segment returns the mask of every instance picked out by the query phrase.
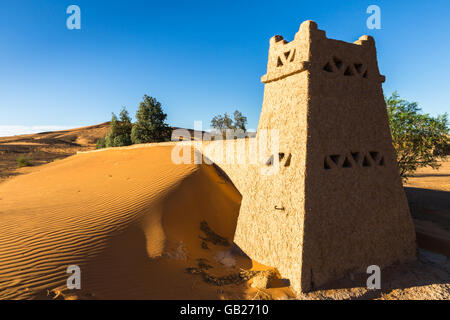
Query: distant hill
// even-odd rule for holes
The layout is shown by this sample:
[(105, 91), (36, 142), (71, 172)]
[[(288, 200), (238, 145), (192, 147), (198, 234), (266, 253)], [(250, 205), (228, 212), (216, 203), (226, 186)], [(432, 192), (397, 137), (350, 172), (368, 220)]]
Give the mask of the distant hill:
[(110, 121), (96, 125), (83, 127), (59, 131), (43, 132), (35, 134), (29, 134), (4, 137), (0, 137), (0, 144), (8, 144), (15, 145), (19, 144), (23, 145), (36, 143), (45, 144), (62, 144), (84, 146), (95, 145), (97, 139), (105, 136), (109, 129)]
[(32, 165), (39, 165), (67, 157), (74, 154), (79, 151), (93, 150), (98, 139), (105, 136), (109, 129), (109, 121), (101, 124), (73, 129), (33, 134), (20, 135), (7, 137), (0, 137), (0, 181), (28, 170), (24, 168), (17, 170), (17, 157), (23, 157), (28, 158)]
[[(46, 132), (5, 137), (0, 137), (0, 182), (7, 178), (31, 170), (26, 168), (17, 169), (17, 158), (24, 157), (34, 166), (43, 164), (64, 158), (75, 154), (79, 151), (86, 151), (95, 149), (97, 140), (104, 137), (109, 130), (110, 122), (105, 122), (100, 124), (89, 126), (65, 130)], [(190, 134), (192, 139), (194, 139), (194, 130), (190, 129), (186, 129)], [(172, 130), (185, 128), (172, 127)], [(250, 133), (253, 137), (256, 133)]]

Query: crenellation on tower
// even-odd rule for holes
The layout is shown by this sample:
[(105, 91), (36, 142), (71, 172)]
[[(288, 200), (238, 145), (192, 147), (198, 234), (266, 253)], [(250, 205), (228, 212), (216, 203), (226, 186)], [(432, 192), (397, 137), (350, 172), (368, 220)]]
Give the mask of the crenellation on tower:
[[(277, 35), (271, 38), (270, 42), (267, 72), (260, 80), (264, 83), (271, 82), (293, 74), (313, 69), (321, 69), (327, 72), (347, 76), (359, 76), (369, 80), (369, 74), (371, 79), (383, 82), (385, 81), (385, 77), (379, 74), (378, 67), (376, 61), (376, 52), (374, 39), (370, 36), (365, 35), (360, 37), (358, 40), (352, 43), (327, 38), (325, 31), (319, 30), (316, 23), (312, 21), (305, 21), (301, 25), (293, 40), (289, 42), (284, 39), (281, 35)], [(344, 70), (340, 67), (345, 63)]]

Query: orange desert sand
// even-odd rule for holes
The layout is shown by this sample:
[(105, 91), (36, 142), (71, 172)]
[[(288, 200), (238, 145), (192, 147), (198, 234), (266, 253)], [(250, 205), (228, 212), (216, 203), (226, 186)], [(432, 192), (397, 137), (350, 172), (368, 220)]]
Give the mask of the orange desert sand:
[[(0, 299), (62, 297), (66, 298), (139, 299), (178, 299), (237, 298), (258, 293), (249, 291), (239, 276), (241, 269), (260, 268), (242, 255), (230, 252), (241, 196), (231, 183), (219, 175), (212, 165), (173, 165), (170, 158), (172, 146), (157, 146), (125, 150), (115, 149), (78, 155), (42, 166), (29, 174), (20, 176), (0, 184)], [(81, 267), (82, 291), (65, 289), (67, 276), (66, 267), (75, 264)], [(220, 281), (230, 281), (235, 285), (220, 286)], [(203, 281), (206, 273), (211, 281)], [(291, 292), (286, 288), (284, 296), (288, 296)]]
[[(232, 244), (241, 200), (239, 192), (214, 165), (174, 165), (171, 160), (172, 143), (133, 146), (78, 154), (59, 161), (26, 169), (26, 173), (0, 182), (0, 299), (291, 299), (450, 299), (450, 262), (443, 256), (420, 249), (417, 262), (389, 267), (382, 274), (382, 290), (369, 290), (365, 288), (366, 274), (351, 274), (325, 288), (306, 294), (295, 294), (277, 272), (252, 260)], [(78, 265), (81, 269), (81, 290), (67, 290), (66, 285), (68, 265)], [(272, 277), (270, 288), (252, 287), (255, 280), (268, 275)], [(410, 183), (417, 183), (414, 177)]]

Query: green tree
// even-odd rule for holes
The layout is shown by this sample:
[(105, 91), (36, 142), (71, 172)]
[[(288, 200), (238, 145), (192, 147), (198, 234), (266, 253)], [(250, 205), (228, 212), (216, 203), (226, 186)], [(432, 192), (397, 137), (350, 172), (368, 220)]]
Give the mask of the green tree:
[(106, 147), (106, 138), (104, 137), (100, 138), (96, 141), (96, 149), (101, 149)]
[(110, 123), (110, 128), (108, 132), (105, 137), (105, 147), (109, 148), (110, 147), (115, 147), (114, 142), (116, 135), (117, 137), (118, 131), (118, 119), (114, 112), (112, 115)]
[[(131, 139), (132, 125), (131, 119), (125, 107), (123, 107), (120, 113), (120, 121), (117, 117), (113, 112), (110, 124), (110, 129), (108, 133), (105, 138), (104, 145), (106, 147), (117, 147), (131, 145), (132, 143)], [(103, 145), (103, 141), (100, 139), (97, 143), (97, 147), (101, 147)]]
[(215, 115), (211, 121), (211, 127), (222, 134), (224, 136), (225, 136), (226, 130), (229, 129), (241, 129), (246, 132), (246, 129), (247, 117), (243, 116), (241, 112), (237, 110), (234, 113), (234, 121), (226, 112), (223, 116), (221, 115)]
[(222, 115), (215, 115), (211, 121), (211, 127), (221, 132), (225, 129), (224, 124), (224, 120)]
[(118, 140), (117, 144), (124, 145), (124, 146), (132, 144), (131, 135), (133, 124), (128, 112), (125, 107), (123, 107), (120, 113), (120, 119), (118, 131)]
[(215, 115), (211, 121), (211, 126), (217, 133), (221, 135), (223, 139), (226, 137), (226, 130), (229, 129), (233, 129), (233, 121), (229, 116), (226, 112), (223, 116), (221, 115)]
[(393, 143), (397, 153), (397, 159), (401, 177), (405, 179), (421, 167), (429, 166), (436, 169), (440, 166), (438, 162), (445, 156), (445, 150), (448, 146), (449, 140), (448, 136), (449, 130), (447, 114), (437, 116), (433, 117), (428, 114), (420, 114), (421, 110), (416, 102), (409, 102), (403, 99), (395, 91), (390, 98), (385, 98)]
[(233, 125), (234, 129), (242, 129), (240, 130), (246, 131), (246, 129), (247, 117), (243, 116), (243, 115), (240, 111), (236, 110), (234, 112), (234, 123)]
[(233, 121), (230, 116), (226, 113), (225, 113), (223, 117), (223, 125), (225, 129), (232, 129), (234, 128), (233, 123)]
[(137, 120), (133, 127), (131, 135), (132, 142), (135, 144), (142, 143), (156, 142), (169, 141), (171, 131), (169, 126), (165, 122), (167, 115), (163, 112), (161, 104), (155, 98), (144, 95), (143, 99), (136, 114), (136, 118)]

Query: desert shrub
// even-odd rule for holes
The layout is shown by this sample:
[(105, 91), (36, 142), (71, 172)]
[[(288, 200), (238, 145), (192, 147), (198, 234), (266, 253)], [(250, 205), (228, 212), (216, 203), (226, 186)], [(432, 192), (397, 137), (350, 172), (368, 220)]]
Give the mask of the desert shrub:
[(169, 141), (171, 131), (169, 126), (165, 122), (167, 115), (163, 111), (161, 103), (154, 98), (144, 94), (143, 100), (140, 105), (136, 114), (136, 121), (132, 128), (131, 139), (133, 144)]
[[(104, 146), (107, 147), (117, 147), (131, 145), (132, 143), (131, 139), (132, 123), (128, 113), (126, 109), (122, 108), (120, 115), (120, 121), (114, 113), (112, 113), (112, 117), (110, 125), (110, 129), (104, 139)], [(102, 147), (103, 141), (97, 141), (97, 147)]]
[(26, 157), (24, 156), (20, 156), (16, 159), (18, 168), (30, 166), (32, 166), (32, 164), (30, 160)]
[(433, 117), (428, 114), (420, 114), (421, 110), (416, 102), (409, 102), (403, 99), (394, 91), (391, 97), (386, 98), (387, 110), (393, 143), (393, 145), (397, 153), (397, 159), (401, 177), (405, 179), (421, 167), (429, 166), (436, 169), (440, 166), (438, 161), (445, 157), (449, 141), (449, 126), (446, 114)]

